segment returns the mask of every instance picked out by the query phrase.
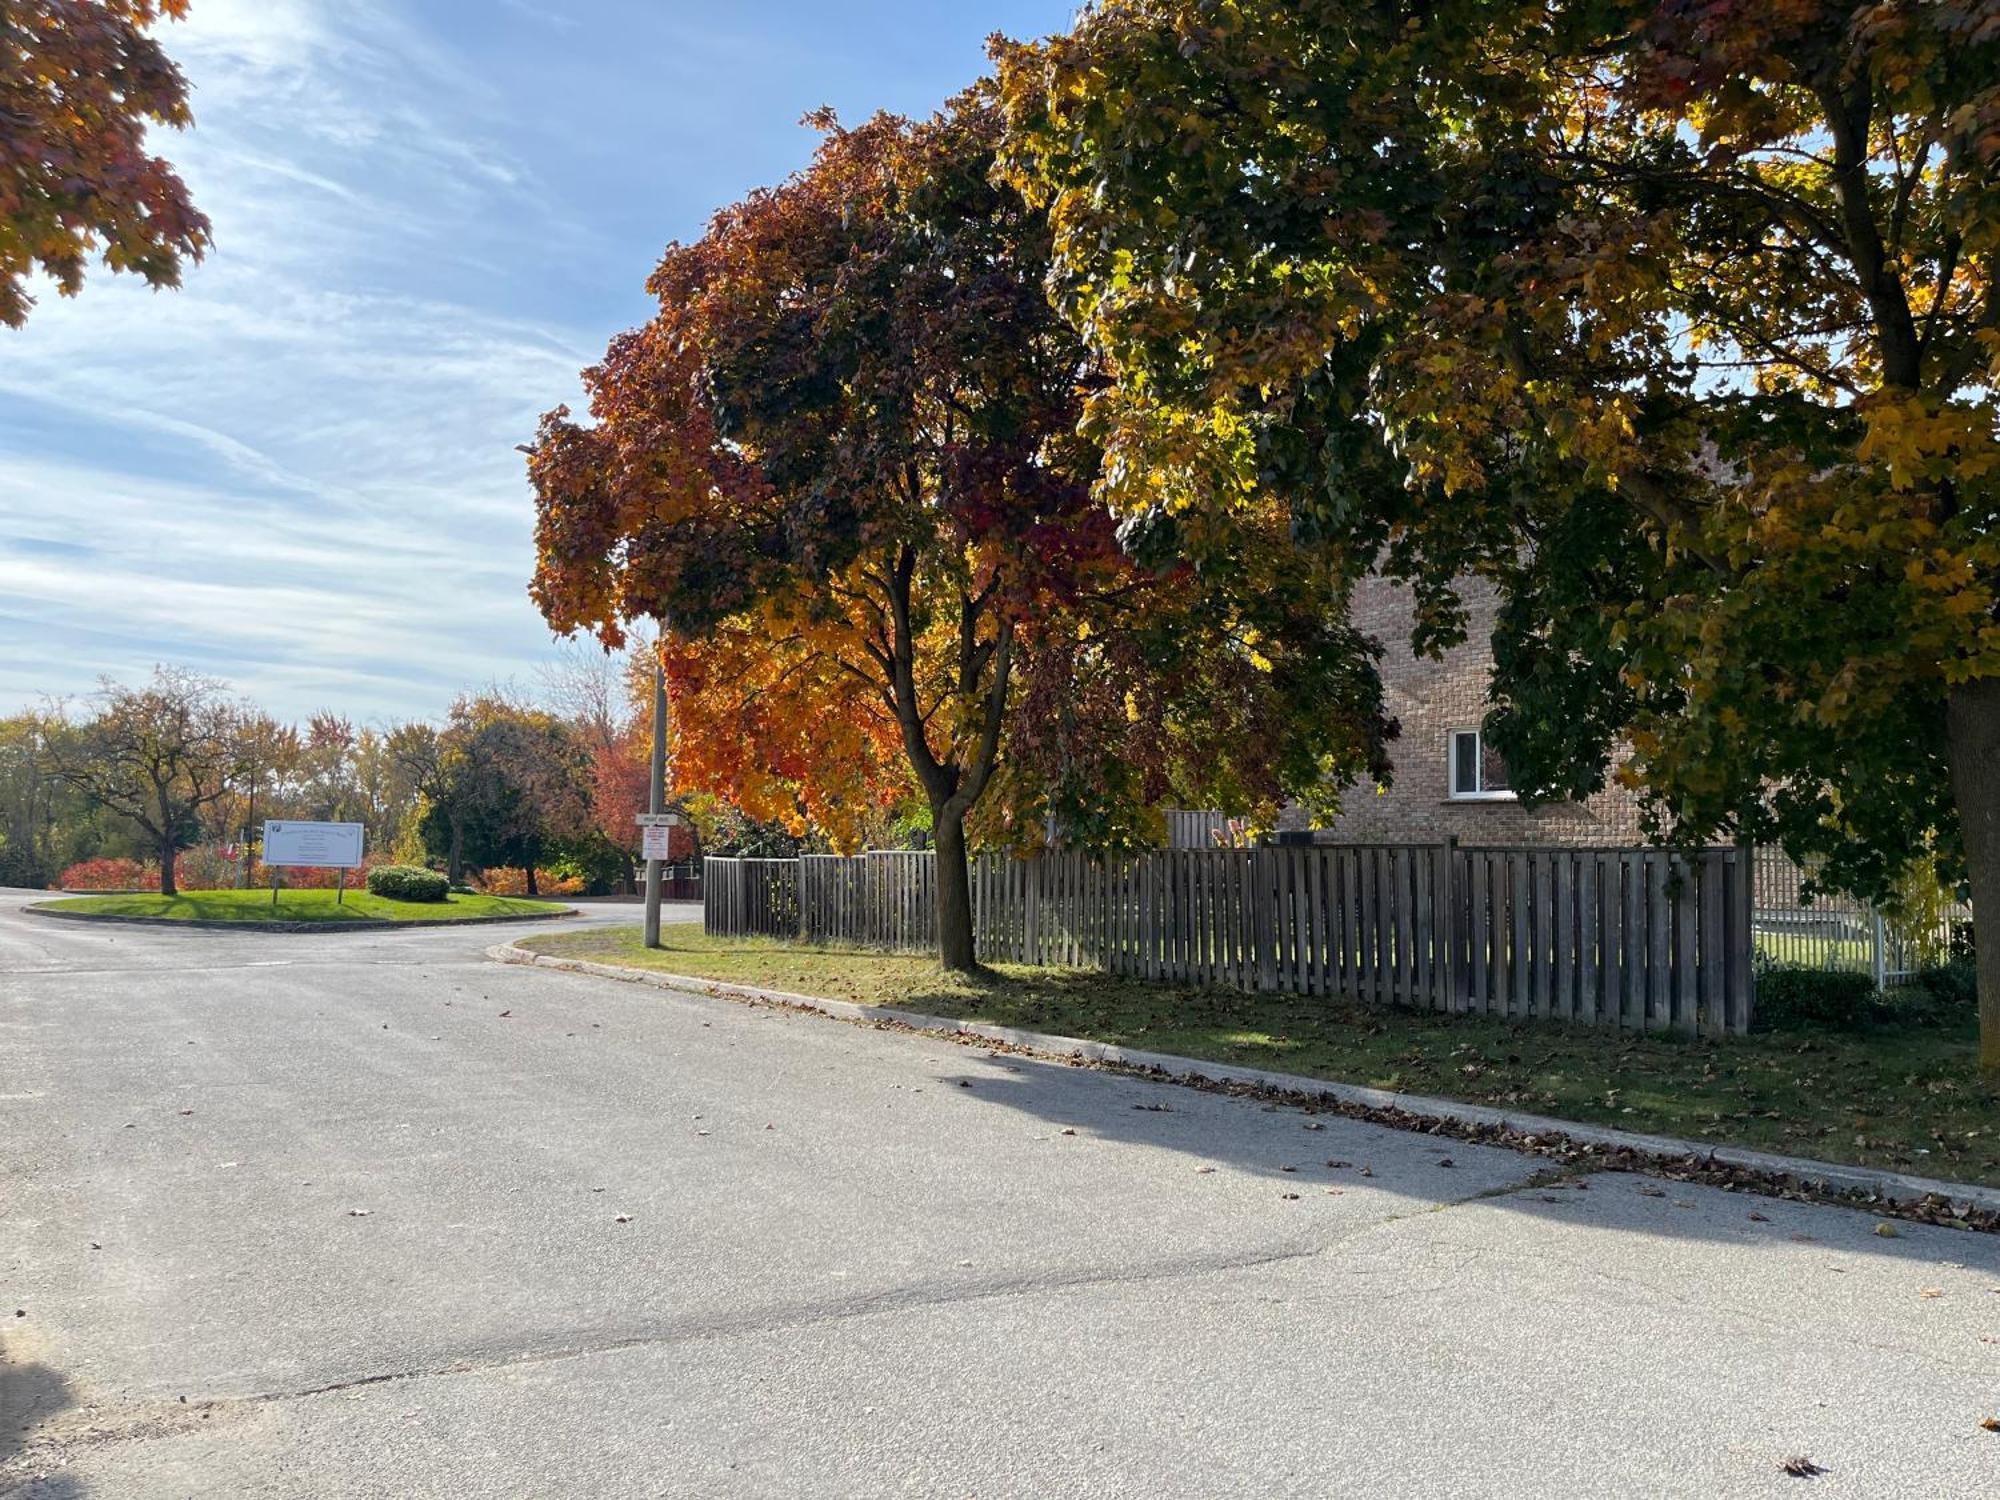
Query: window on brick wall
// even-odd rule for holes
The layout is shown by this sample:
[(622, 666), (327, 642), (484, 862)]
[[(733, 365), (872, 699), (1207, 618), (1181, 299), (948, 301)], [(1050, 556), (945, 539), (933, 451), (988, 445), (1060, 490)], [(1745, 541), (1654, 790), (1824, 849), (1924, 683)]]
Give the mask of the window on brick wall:
[(1484, 740), (1481, 731), (1474, 729), (1452, 731), (1449, 740), (1449, 777), (1450, 795), (1453, 800), (1511, 800), (1515, 798), (1504, 761)]

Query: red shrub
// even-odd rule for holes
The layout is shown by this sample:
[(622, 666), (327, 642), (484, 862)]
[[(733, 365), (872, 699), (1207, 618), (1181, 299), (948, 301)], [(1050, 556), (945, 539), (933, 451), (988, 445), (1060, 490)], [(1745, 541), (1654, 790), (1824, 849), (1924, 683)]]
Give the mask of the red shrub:
[(63, 889), (86, 890), (159, 890), (160, 880), (157, 868), (144, 865), (135, 860), (119, 858), (96, 858), (74, 864), (61, 872), (57, 884)]

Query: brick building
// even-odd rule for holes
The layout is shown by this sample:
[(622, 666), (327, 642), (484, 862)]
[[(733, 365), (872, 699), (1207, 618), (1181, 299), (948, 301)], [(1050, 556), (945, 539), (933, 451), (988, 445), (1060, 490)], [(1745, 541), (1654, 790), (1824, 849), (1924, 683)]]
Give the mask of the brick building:
[(1395, 776), (1387, 789), (1363, 779), (1348, 790), (1340, 818), (1319, 839), (1345, 843), (1438, 841), (1451, 834), (1468, 845), (1542, 844), (1614, 846), (1641, 843), (1635, 798), (1615, 784), (1585, 801), (1526, 810), (1508, 787), (1504, 764), (1481, 742), (1480, 727), (1487, 710), (1492, 663), (1490, 640), (1499, 605), (1494, 589), (1479, 579), (1462, 585), (1470, 619), (1467, 641), (1436, 659), (1416, 658), (1410, 647), (1413, 606), (1408, 588), (1385, 579), (1369, 578), (1356, 592), (1351, 618), (1357, 627), (1380, 640), (1385, 648), (1381, 666), (1387, 712), (1400, 722), (1401, 734), (1389, 747)]

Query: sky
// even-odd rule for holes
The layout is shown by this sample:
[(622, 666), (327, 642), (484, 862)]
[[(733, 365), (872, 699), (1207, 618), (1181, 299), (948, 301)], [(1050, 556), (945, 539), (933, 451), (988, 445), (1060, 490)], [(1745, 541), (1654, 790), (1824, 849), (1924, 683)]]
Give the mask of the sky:
[(815, 138), (796, 122), (820, 103), (856, 119), (880, 109), (925, 114), (983, 71), (986, 35), (1038, 36), (1067, 25), (1075, 0), (195, 0), (189, 19), (160, 33), (192, 84), (195, 129), (154, 135), (214, 224), (215, 250), (168, 293), (98, 268), (75, 300), (42, 286), (25, 330), (0, 330), (0, 713), (146, 676), (156, 662), (196, 667), (285, 718), (331, 708), (361, 724), (440, 715), (462, 688), (532, 680), (556, 646), (525, 593), (533, 565), (531, 497), (519, 452), (544, 409), (581, 400), (576, 373), (650, 310), (642, 284), (667, 242), (696, 237), (713, 210), (802, 166)]

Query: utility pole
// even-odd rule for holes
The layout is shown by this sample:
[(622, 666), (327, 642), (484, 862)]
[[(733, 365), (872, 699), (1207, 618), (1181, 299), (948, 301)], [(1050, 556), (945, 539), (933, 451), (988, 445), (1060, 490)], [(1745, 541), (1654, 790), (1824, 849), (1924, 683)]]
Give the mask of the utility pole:
[[(659, 652), (664, 632), (655, 647), (653, 734), (651, 752), (649, 810), (655, 817), (664, 813), (667, 718), (667, 700), (663, 664)], [(663, 860), (649, 858), (646, 863), (644, 946), (649, 949), (660, 948)]]

